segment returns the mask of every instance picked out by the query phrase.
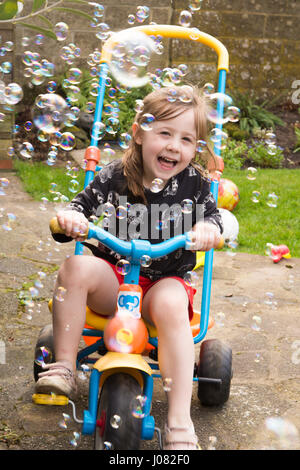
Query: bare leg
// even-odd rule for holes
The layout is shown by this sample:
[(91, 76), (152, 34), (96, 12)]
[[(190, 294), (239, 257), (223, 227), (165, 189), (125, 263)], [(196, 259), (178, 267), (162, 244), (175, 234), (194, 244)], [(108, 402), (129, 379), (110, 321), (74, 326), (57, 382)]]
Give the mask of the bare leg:
[[(54, 345), (56, 360), (64, 363), (69, 366), (72, 370), (76, 370), (76, 359), (78, 347), (85, 321), (86, 305), (95, 311), (104, 315), (111, 315), (115, 312), (117, 292), (119, 284), (112, 270), (108, 264), (102, 260), (91, 256), (79, 256), (73, 255), (64, 262), (59, 271), (54, 292), (53, 305), (53, 325)], [(56, 295), (60, 286), (66, 289), (63, 302), (56, 299)]]
[(194, 427), (190, 415), (190, 411), (193, 383), (194, 357), (194, 347), (193, 338), (189, 322), (188, 311), (188, 297), (186, 291), (179, 281), (175, 279), (166, 278), (155, 284), (146, 294), (143, 304), (143, 315), (156, 326), (158, 333), (158, 350), (160, 371), (163, 379), (171, 379), (170, 391), (167, 392), (168, 398), (168, 428), (179, 428)]

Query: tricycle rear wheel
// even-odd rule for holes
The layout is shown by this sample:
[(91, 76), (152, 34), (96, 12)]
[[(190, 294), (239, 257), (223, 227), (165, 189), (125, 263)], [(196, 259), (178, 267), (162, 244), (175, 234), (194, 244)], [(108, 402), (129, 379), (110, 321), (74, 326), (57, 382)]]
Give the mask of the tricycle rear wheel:
[(199, 360), (197, 371), (197, 376), (200, 378), (206, 378), (221, 379), (221, 385), (213, 383), (198, 381), (198, 397), (202, 405), (207, 406), (216, 406), (224, 404), (228, 400), (230, 393), (230, 389), (232, 374), (232, 351), (230, 347), (224, 344), (219, 339), (212, 339), (204, 341), (201, 345)]
[(141, 390), (140, 386), (134, 377), (125, 373), (115, 373), (107, 378), (102, 386), (98, 403), (97, 424), (95, 434), (94, 449), (99, 450), (107, 449), (108, 450), (138, 450), (140, 446), (141, 436), (141, 419), (133, 416), (132, 411), (132, 405), (137, 396), (141, 395)]

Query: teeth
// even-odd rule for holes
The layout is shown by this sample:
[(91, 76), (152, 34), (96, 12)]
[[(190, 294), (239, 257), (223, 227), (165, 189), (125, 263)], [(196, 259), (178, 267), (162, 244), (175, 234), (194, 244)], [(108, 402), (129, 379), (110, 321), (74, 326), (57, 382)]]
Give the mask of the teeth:
[(175, 163), (175, 161), (166, 157), (159, 157), (166, 161), (171, 163)]

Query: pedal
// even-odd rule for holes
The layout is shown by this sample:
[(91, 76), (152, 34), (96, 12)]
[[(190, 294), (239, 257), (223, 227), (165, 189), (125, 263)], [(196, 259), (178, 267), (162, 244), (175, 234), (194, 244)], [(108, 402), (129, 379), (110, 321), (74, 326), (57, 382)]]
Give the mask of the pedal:
[(70, 402), (68, 397), (63, 395), (49, 394), (32, 394), (32, 399), (35, 404), (48, 405), (57, 405), (61, 406), (66, 405)]

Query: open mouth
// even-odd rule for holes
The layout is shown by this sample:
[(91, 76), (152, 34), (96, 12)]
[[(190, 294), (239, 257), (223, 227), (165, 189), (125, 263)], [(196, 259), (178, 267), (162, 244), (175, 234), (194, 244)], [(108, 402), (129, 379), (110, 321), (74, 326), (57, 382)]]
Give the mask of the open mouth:
[(158, 159), (159, 163), (164, 167), (169, 169), (173, 168), (177, 165), (177, 161), (163, 156), (159, 156)]

